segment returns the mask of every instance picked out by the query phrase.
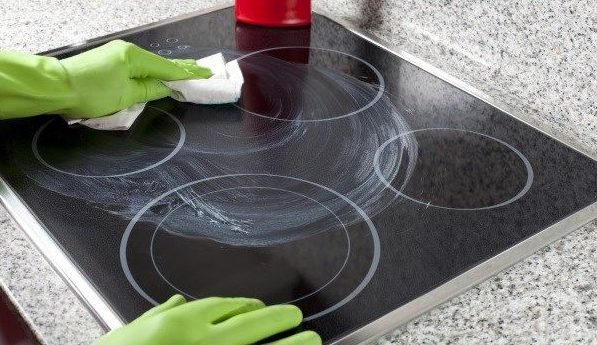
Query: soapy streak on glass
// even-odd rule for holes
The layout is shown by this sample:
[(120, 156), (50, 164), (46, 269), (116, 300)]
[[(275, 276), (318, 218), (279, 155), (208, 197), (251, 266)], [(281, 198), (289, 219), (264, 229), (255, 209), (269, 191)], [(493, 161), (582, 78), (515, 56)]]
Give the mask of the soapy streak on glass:
[[(176, 207), (165, 216), (166, 218), (181, 207), (186, 206), (190, 207), (194, 212), (194, 216), (199, 219), (205, 217), (210, 221), (208, 222), (218, 226), (223, 225), (230, 228), (229, 230), (240, 233), (249, 234), (249, 231), (243, 229), (254, 224), (254, 220), (235, 219), (228, 217), (213, 205), (205, 201), (201, 196), (206, 196), (211, 193), (215, 193), (233, 189), (232, 187), (228, 189), (220, 190), (200, 195), (193, 191), (190, 191), (188, 196), (179, 191), (175, 193), (182, 201), (182, 203)], [(196, 231), (190, 233), (191, 236), (196, 233)], [(168, 231), (175, 234), (177, 231)], [(163, 219), (159, 225), (163, 224)]]
[[(106, 179), (98, 178), (75, 178), (66, 180), (57, 172), (37, 167), (26, 169), (29, 176), (43, 186), (61, 194), (90, 201), (114, 214), (130, 219), (160, 191), (169, 190), (197, 176), (213, 176), (247, 167), (247, 173), (274, 173), (281, 175), (295, 176), (324, 185), (344, 195), (372, 216), (380, 212), (397, 198), (375, 174), (373, 161), (374, 153), (388, 139), (399, 136), (398, 149), (384, 152), (381, 167), (382, 174), (391, 180), (400, 172), (404, 185), (412, 173), (416, 159), (409, 159), (407, 166), (401, 166), (404, 151), (409, 152), (409, 158), (416, 157), (416, 142), (411, 135), (400, 135), (410, 131), (408, 125), (388, 98), (383, 96), (364, 111), (334, 120), (305, 122), (299, 119), (315, 120), (320, 115), (342, 116), (332, 112), (341, 109), (345, 112), (364, 107), (377, 97), (380, 87), (319, 66), (293, 64), (268, 56), (254, 55), (243, 60), (243, 74), (275, 72), (277, 81), (289, 81), (289, 87), (275, 88), (285, 108), (271, 108), (266, 101), (266, 115), (292, 117), (300, 121), (280, 121), (242, 111), (231, 106), (204, 107), (198, 106), (183, 107), (182, 120), (189, 138), (176, 157), (166, 166), (157, 167), (138, 176), (133, 175)], [(275, 196), (265, 200), (258, 195), (233, 194), (220, 202), (195, 204), (193, 192), (181, 191), (177, 200), (161, 201), (152, 208), (153, 213), (144, 219), (158, 224), (167, 212), (185, 201), (195, 208), (197, 215), (210, 215), (210, 222), (229, 227), (232, 233), (244, 236), (215, 237), (211, 239), (237, 245), (252, 246), (302, 238), (317, 231), (324, 231), (332, 226), (335, 221), (326, 213), (282, 196)], [(347, 224), (362, 221), (358, 213), (337, 198), (316, 192), (309, 196), (322, 203)], [(285, 227), (293, 227), (292, 232), (277, 224), (248, 233), (241, 231), (248, 223), (247, 216), (261, 217), (255, 213), (276, 214), (296, 221), (289, 221)], [(201, 228), (192, 224), (197, 220), (189, 217), (180, 223), (191, 227), (196, 235), (210, 237)], [(255, 90), (269, 90), (268, 77), (246, 86)], [(210, 190), (246, 185), (246, 181), (235, 181), (229, 187), (212, 180)], [(76, 165), (80, 156), (88, 158), (83, 146), (78, 154), (72, 153), (72, 162)], [(167, 109), (172, 103), (162, 102), (167, 106), (157, 105), (164, 111), (179, 114), (181, 109)], [(230, 135), (242, 136), (248, 133), (259, 134), (255, 137), (231, 140)], [(247, 159), (246, 164), (239, 165), (231, 159)], [(259, 107), (264, 104), (261, 99), (248, 105)], [(226, 136), (216, 133), (222, 128), (228, 131)], [(308, 92), (298, 92), (294, 87), (307, 86), (299, 90)], [(234, 117), (237, 121), (226, 121), (226, 117)], [(141, 150), (152, 151), (152, 145)], [(209, 121), (209, 126), (202, 125), (202, 121)], [(182, 233), (192, 235), (188, 229)]]
[[(151, 214), (152, 209), (148, 210), (148, 216), (154, 219), (162, 218), (161, 223), (167, 232), (207, 238), (227, 244), (237, 245), (265, 246), (297, 239), (321, 232), (331, 228), (338, 228), (339, 223), (344, 228), (344, 222), (325, 203), (333, 205), (338, 204), (338, 199), (319, 190), (309, 190), (312, 197), (303, 192), (299, 192), (284, 188), (256, 185), (232, 187), (198, 193), (193, 190), (178, 191), (175, 198), (167, 201), (170, 205), (167, 214)], [(280, 180), (270, 179), (269, 183), (279, 186), (285, 183)], [(169, 217), (173, 211), (177, 211), (175, 217)], [(271, 191), (278, 191), (273, 196)]]
[[(347, 248), (346, 252), (346, 256), (342, 264), (336, 273), (324, 284), (307, 294), (292, 300), (280, 302), (282, 304), (290, 304), (314, 295), (328, 286), (339, 276), (346, 266), (350, 257), (351, 247), (351, 240), (345, 225), (342, 222), (330, 209), (316, 200), (311, 198), (306, 195), (288, 190), (268, 187), (237, 187), (229, 189), (209, 192), (205, 194), (197, 195), (196, 199), (204, 198), (210, 194), (236, 189), (253, 188), (259, 189), (262, 188), (270, 189), (292, 194), (309, 200), (324, 208), (338, 221), (338, 225), (343, 229), (346, 237), (346, 244)], [(168, 233), (180, 236), (180, 234), (175, 231), (168, 230), (164, 223), (169, 217), (181, 207), (186, 204), (187, 205), (194, 200), (190, 200), (170, 211), (156, 227), (152, 235), (150, 249), (152, 263), (156, 271), (163, 280), (174, 289), (180, 293), (192, 299), (198, 299), (198, 296), (194, 296), (190, 293), (184, 291), (173, 284), (164, 275), (156, 262), (154, 254), (154, 246), (156, 235), (162, 229)], [(267, 245), (267, 243), (263, 243), (263, 247)]]

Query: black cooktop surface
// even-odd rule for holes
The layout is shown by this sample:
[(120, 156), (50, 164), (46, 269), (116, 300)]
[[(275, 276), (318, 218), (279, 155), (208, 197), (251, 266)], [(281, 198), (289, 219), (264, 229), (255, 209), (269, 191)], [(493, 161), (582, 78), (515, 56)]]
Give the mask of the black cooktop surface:
[[(270, 303), (295, 303), (303, 309), (307, 327), (318, 331), (328, 341), (360, 328), (577, 211), (597, 201), (596, 162), (343, 28), (338, 24), (316, 15), (311, 29), (277, 30), (235, 26), (230, 8), (160, 26), (121, 37), (169, 58), (199, 58), (220, 51), (229, 59), (238, 59), (245, 78), (241, 101), (235, 104), (214, 106), (184, 104), (168, 99), (152, 102), (129, 132), (107, 132), (68, 126), (61, 119), (49, 116), (0, 123), (0, 172), (96, 288), (125, 320), (132, 320), (148, 308), (178, 292), (191, 299), (209, 296), (252, 296)], [(74, 55), (89, 46), (62, 55)]]

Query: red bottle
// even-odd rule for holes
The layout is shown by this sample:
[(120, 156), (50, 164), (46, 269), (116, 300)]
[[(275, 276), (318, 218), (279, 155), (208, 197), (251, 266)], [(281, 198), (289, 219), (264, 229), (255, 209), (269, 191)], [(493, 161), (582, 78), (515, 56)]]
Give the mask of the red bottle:
[(273, 27), (296, 27), (309, 26), (311, 22), (311, 0), (235, 0), (235, 14), (238, 22), (254, 25)]

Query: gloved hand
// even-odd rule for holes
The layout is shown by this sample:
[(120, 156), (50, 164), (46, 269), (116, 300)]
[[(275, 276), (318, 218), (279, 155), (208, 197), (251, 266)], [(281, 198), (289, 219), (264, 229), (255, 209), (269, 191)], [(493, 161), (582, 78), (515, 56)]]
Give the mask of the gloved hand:
[[(128, 325), (107, 334), (98, 340), (94, 345), (249, 345), (298, 326), (302, 320), (302, 313), (298, 308), (290, 305), (279, 305), (266, 307), (261, 301), (255, 299), (241, 298), (208, 298), (187, 303), (182, 296), (176, 295), (163, 304), (150, 310)], [(269, 344), (270, 345), (321, 345), (321, 339), (315, 332), (306, 331)]]
[(98, 117), (114, 113), (139, 102), (144, 102), (169, 96), (172, 91), (162, 84), (160, 80), (168, 81), (211, 77), (210, 69), (197, 66), (194, 60), (169, 60), (144, 50), (133, 44), (119, 40), (115, 40), (99, 47), (63, 60), (47, 57), (11, 52), (0, 52), (0, 118), (16, 118), (48, 113), (60, 114), (66, 117)]

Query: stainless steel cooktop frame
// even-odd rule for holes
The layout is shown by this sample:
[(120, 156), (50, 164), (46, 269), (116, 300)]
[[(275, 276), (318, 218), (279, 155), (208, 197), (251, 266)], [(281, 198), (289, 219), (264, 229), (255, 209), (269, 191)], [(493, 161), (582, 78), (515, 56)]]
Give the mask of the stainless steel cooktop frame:
[[(329, 345), (352, 345), (364, 343), (386, 334), (413, 319), (456, 296), (566, 235), (597, 217), (597, 201), (591, 205), (571, 215), (501, 253), (481, 263), (442, 285), (359, 329), (334, 341)], [(0, 200), (31, 241), (41, 252), (105, 329), (110, 330), (122, 326), (124, 322), (62, 249), (29, 208), (0, 175)], [(314, 11), (341, 25), (351, 32), (373, 44), (382, 48), (473, 96), (478, 98), (547, 135), (544, 131), (530, 124), (514, 114), (509, 107), (495, 100), (490, 96), (441, 70), (406, 52), (358, 29), (345, 21), (333, 19), (333, 15), (321, 10)], [(105, 42), (129, 34), (146, 30), (211, 12), (231, 7), (231, 3), (168, 19), (162, 21), (49, 51), (43, 54), (54, 55), (68, 52), (86, 45)], [(592, 159), (597, 159), (586, 152), (553, 138)]]

